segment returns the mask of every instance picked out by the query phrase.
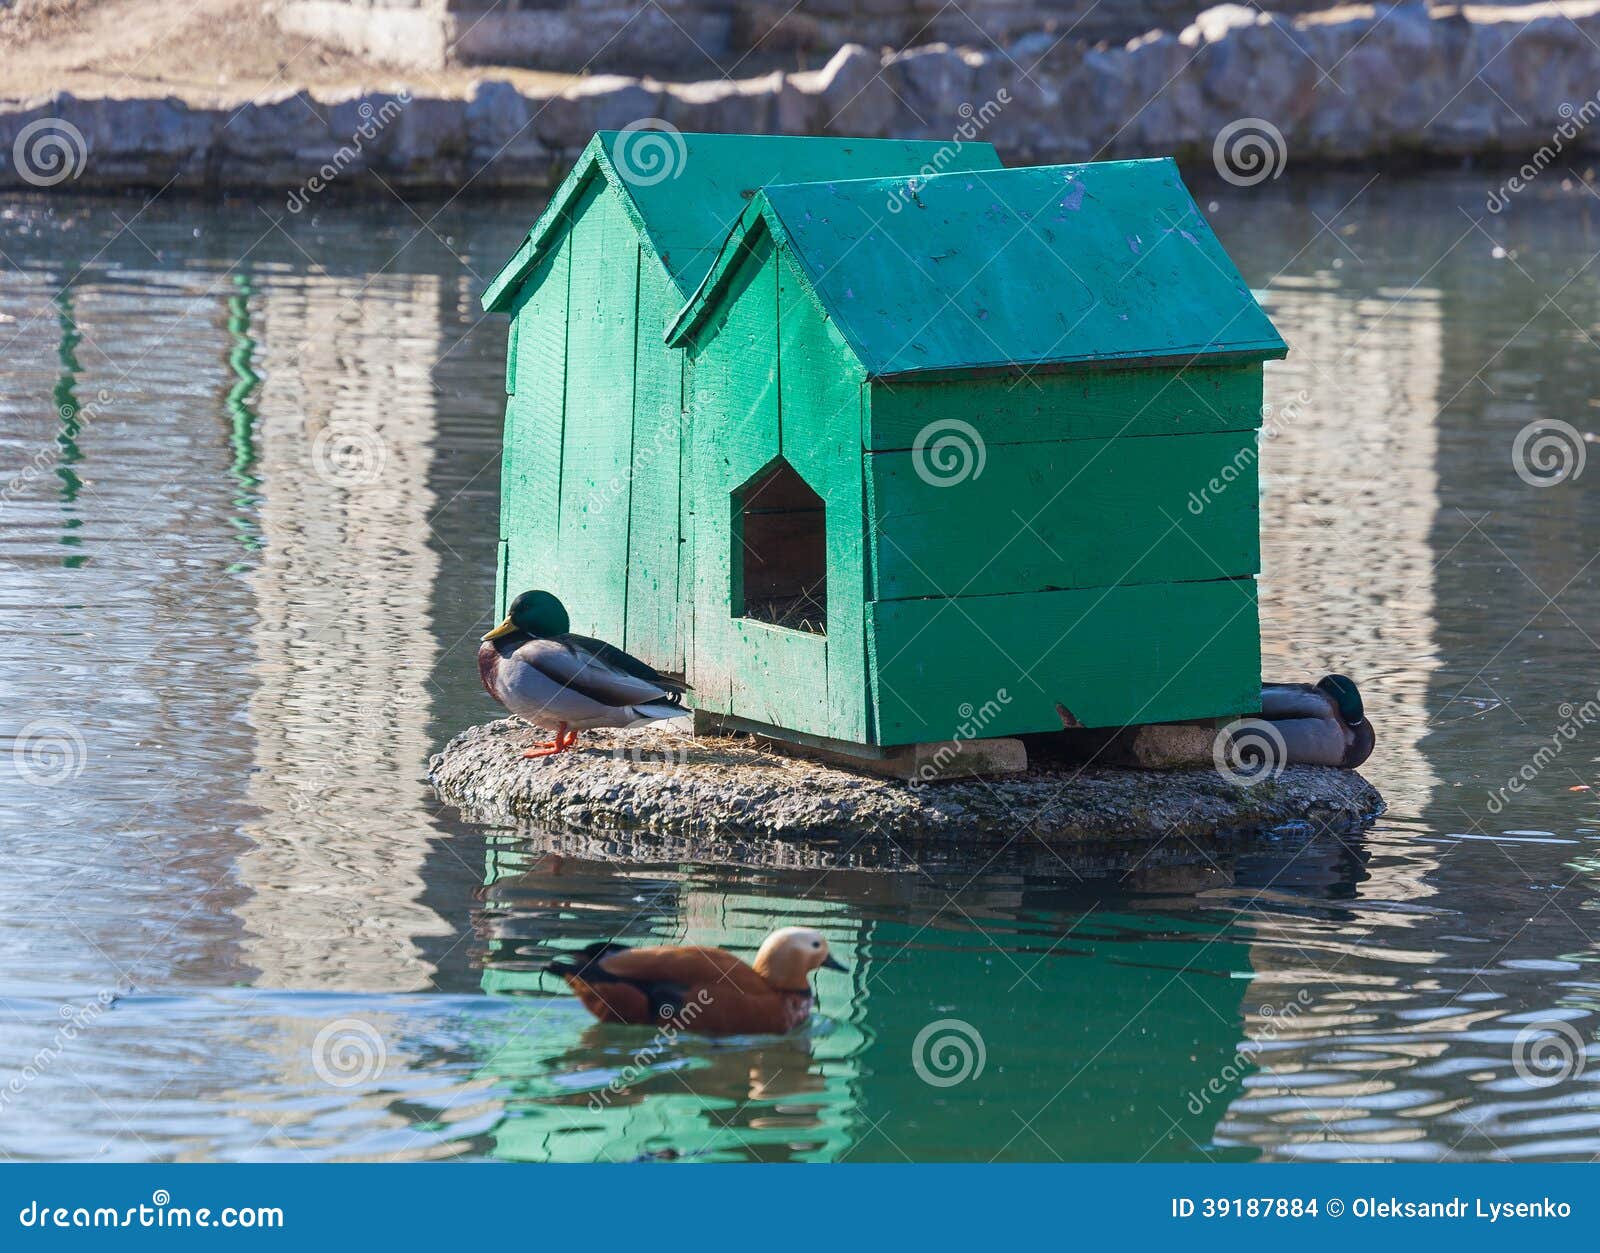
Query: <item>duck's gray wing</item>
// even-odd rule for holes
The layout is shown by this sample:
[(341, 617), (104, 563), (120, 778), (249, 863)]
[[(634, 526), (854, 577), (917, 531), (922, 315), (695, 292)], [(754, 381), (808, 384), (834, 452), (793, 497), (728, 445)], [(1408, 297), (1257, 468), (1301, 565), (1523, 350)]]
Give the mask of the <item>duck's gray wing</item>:
[(1261, 715), (1268, 720), (1300, 718), (1325, 718), (1337, 715), (1337, 706), (1326, 693), (1313, 685), (1293, 684), (1263, 684), (1261, 690)]
[(675, 694), (659, 684), (612, 667), (595, 655), (572, 647), (561, 639), (534, 639), (518, 648), (515, 658), (560, 686), (602, 705), (618, 708), (670, 700)]
[(661, 674), (642, 660), (602, 640), (571, 633), (558, 637), (559, 641), (573, 647), (576, 651), (589, 653), (612, 669), (656, 685), (666, 692), (690, 691), (689, 685), (681, 681)]
[(1339, 767), (1347, 764), (1346, 758), (1350, 748), (1350, 737), (1341, 724), (1331, 719), (1323, 718), (1291, 718), (1273, 720), (1272, 727), (1281, 737), (1285, 746), (1287, 763)]

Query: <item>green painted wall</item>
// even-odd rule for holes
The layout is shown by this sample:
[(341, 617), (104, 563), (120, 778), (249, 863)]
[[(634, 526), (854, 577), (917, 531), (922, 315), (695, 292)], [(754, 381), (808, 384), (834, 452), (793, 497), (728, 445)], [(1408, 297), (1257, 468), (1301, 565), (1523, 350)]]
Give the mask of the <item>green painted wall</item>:
[[(1057, 702), (1088, 726), (1114, 726), (1246, 713), (1259, 707), (1259, 633), (1253, 578), (1260, 568), (1257, 456), (1263, 369), (1245, 366), (1013, 373), (944, 381), (876, 383), (870, 388), (865, 455), (872, 603), (868, 631), (877, 742), (887, 744), (949, 738), (979, 710), (985, 736), (1058, 729)], [(936, 442), (941, 433), (955, 440), (941, 457)]]
[[(737, 264), (723, 300), (691, 350), (688, 393), (691, 428), (688, 478), (692, 515), (694, 609), (688, 671), (697, 707), (799, 731), (858, 742), (867, 740), (866, 595), (863, 542), (865, 507), (860, 458), (862, 372), (839, 336), (798, 283), (792, 268), (767, 239), (758, 239)], [(731, 616), (735, 553), (734, 492), (782, 456), (825, 502), (828, 554), (826, 637)]]
[(615, 190), (598, 178), (574, 202), (570, 227), (522, 285), (514, 299), (502, 481), (502, 574), (496, 613), (503, 613), (507, 598), (530, 587), (547, 587), (567, 603), (575, 630), (613, 641), (665, 671), (683, 670), (679, 601), (679, 443), (683, 357), (661, 343), (661, 328), (678, 302), (675, 287), (655, 255), (642, 244)]

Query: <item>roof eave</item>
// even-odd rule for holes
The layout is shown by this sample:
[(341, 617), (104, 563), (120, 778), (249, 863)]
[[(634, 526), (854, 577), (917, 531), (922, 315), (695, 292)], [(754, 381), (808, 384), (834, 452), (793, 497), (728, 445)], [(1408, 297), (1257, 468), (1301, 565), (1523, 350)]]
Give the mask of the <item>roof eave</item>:
[(958, 366), (944, 366), (890, 370), (868, 368), (867, 378), (874, 382), (931, 382), (948, 379), (1013, 372), (1028, 374), (1055, 373), (1073, 370), (1110, 369), (1180, 368), (1191, 364), (1226, 365), (1258, 363), (1287, 357), (1287, 345), (1280, 339), (1235, 345), (1154, 352), (1134, 351), (1090, 357), (1066, 357), (1034, 362), (999, 361)]
[(595, 173), (608, 167), (601, 135), (597, 134), (591, 140), (555, 191), (518, 250), (489, 283), (481, 298), (481, 307), (488, 313), (508, 312), (522, 282), (541, 260), (558, 228)]
[(663, 341), (670, 347), (679, 347), (693, 336), (708, 315), (715, 302), (715, 296), (727, 275), (733, 268), (756, 226), (768, 215), (765, 192), (758, 192), (725, 236), (715, 259), (698, 287), (668, 324), (663, 333)]

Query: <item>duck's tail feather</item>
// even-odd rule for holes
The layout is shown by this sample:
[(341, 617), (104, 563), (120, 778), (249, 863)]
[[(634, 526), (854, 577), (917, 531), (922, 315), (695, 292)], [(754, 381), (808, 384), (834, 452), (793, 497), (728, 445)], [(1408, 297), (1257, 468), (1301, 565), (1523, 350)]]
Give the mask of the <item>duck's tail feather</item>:
[(574, 980), (598, 988), (607, 984), (627, 986), (642, 994), (646, 1000), (652, 1020), (672, 1018), (682, 1010), (688, 992), (683, 986), (675, 983), (622, 977), (607, 971), (602, 964), (606, 958), (629, 951), (626, 946), (604, 941), (591, 944), (573, 954), (578, 960), (558, 958), (545, 965), (546, 971), (570, 982)]
[(661, 719), (685, 716), (689, 711), (680, 704), (665, 699), (631, 706), (630, 711), (634, 716), (636, 722), (644, 722)]
[[(607, 957), (627, 951), (626, 946), (610, 942), (601, 941), (586, 946), (569, 957), (558, 958), (548, 963), (545, 968), (547, 972), (564, 978), (575, 977), (587, 978), (597, 965)], [(573, 956), (582, 960), (572, 960)]]

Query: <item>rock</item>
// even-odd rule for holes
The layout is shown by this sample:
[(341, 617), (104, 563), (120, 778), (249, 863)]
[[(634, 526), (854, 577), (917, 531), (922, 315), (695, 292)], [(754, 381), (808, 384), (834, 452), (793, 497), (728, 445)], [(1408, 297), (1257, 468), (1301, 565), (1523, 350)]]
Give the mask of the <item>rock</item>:
[(883, 78), (880, 57), (858, 44), (845, 44), (820, 72), (819, 91), (824, 129), (831, 134), (877, 137), (889, 135), (899, 110), (894, 94)]
[[(934, 43), (884, 56), (859, 43), (844, 44), (822, 69), (729, 80), (707, 70), (706, 81), (665, 85), (625, 75), (595, 74), (548, 94), (495, 80), (477, 83), (468, 99), (418, 90), (396, 117), (385, 112), (404, 92), (355, 92), (326, 98), (297, 90), (220, 105), (190, 97), (55, 97), (0, 101), (0, 189), (40, 187), (11, 155), (16, 138), (35, 121), (78, 129), (88, 156), (74, 176), (44, 187), (166, 187), (302, 191), (327, 171), (350, 183), (375, 172), (394, 188), (488, 191), (553, 183), (595, 132), (652, 120), (687, 129), (988, 140), (1010, 164), (1175, 154), (1205, 167), (1214, 138), (1234, 120), (1261, 118), (1282, 133), (1290, 163), (1528, 154), (1550, 144), (1570, 153), (1600, 146), (1600, 127), (1591, 125), (1600, 75), (1600, 0), (1569, 0), (1559, 8), (1430, 8), (1413, 3), (1337, 8), (1291, 16), (1234, 4), (1205, 9), (1179, 34), (1153, 32), (1116, 45), (1005, 27), (1010, 52), (973, 39), (965, 16), (927, 26), (921, 38), (947, 33), (974, 46)], [(638, 22), (627, 36), (648, 41), (662, 32)], [(892, 14), (905, 0), (874, 0), (873, 13)], [(372, 134), (364, 124), (382, 112), (385, 120)], [(980, 110), (986, 119), (975, 135), (967, 131)], [(558, 27), (567, 16), (537, 10)], [(838, 0), (838, 14), (859, 12)]]
[(661, 95), (636, 79), (613, 75), (600, 75), (585, 79), (545, 101), (536, 111), (534, 125), (539, 141), (553, 149), (576, 155), (597, 130), (621, 130), (631, 123), (656, 118), (661, 108)]
[(468, 729), (430, 760), (429, 777), (440, 796), (472, 817), (491, 822), (560, 824), (586, 832), (640, 828), (676, 837), (914, 837), (966, 841), (1025, 828), (1052, 847), (1074, 847), (1086, 842), (1147, 842), (1166, 837), (1206, 838), (1307, 824), (1320, 829), (1352, 830), (1375, 817), (1384, 804), (1376, 790), (1355, 772), (1297, 766), (1249, 788), (1209, 768), (1154, 771), (1068, 765), (1036, 765), (1024, 774), (918, 785), (866, 776), (816, 761), (760, 751), (745, 738), (692, 736), (659, 725), (626, 732), (585, 732), (576, 749), (555, 757), (528, 761), (520, 755), (540, 734), (512, 718)]
[(1196, 16), (1193, 23), (1182, 31), (1178, 38), (1186, 46), (1195, 47), (1203, 43), (1217, 43), (1227, 39), (1241, 28), (1247, 28), (1269, 19), (1270, 15), (1252, 7), (1240, 4), (1224, 4), (1203, 11)]
[(745, 132), (761, 133), (771, 129), (777, 99), (782, 88), (782, 74), (776, 72), (765, 77), (746, 81), (728, 80), (667, 86), (662, 101), (663, 118), (681, 130), (718, 133)]

